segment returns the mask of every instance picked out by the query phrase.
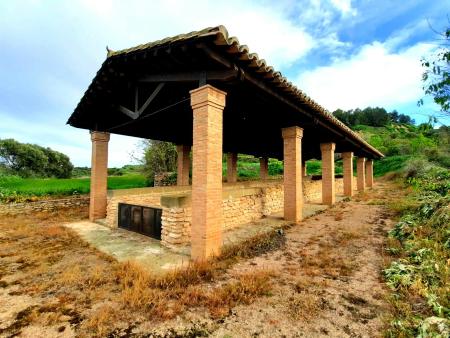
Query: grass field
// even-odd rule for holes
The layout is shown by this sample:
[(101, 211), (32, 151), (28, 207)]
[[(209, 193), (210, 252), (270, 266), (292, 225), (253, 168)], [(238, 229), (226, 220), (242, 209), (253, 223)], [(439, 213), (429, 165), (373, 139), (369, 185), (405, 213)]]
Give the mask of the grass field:
[[(9, 194), (13, 192), (18, 195), (29, 196), (62, 195), (85, 194), (90, 192), (90, 178), (53, 179), (32, 178), (28, 179), (16, 177), (5, 177), (0, 179), (0, 193)], [(108, 177), (108, 189), (122, 189), (144, 187), (147, 185), (147, 181), (143, 175), (133, 174), (135, 175), (114, 176)]]

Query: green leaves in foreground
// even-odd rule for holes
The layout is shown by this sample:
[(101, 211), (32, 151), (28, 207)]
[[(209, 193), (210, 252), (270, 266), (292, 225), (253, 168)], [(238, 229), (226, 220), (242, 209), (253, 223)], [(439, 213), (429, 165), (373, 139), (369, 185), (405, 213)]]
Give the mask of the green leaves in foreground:
[(448, 187), (450, 186), (450, 175), (443, 170), (432, 168), (425, 173), (409, 178), (408, 182), (416, 188), (416, 193), (414, 197), (419, 203), (415, 209), (407, 212), (389, 233), (391, 246), (386, 251), (398, 257), (384, 271), (384, 275), (387, 285), (392, 289), (391, 302), (393, 309), (393, 317), (386, 335), (390, 337), (407, 337), (411, 336), (422, 337), (449, 337), (450, 327), (450, 196)]

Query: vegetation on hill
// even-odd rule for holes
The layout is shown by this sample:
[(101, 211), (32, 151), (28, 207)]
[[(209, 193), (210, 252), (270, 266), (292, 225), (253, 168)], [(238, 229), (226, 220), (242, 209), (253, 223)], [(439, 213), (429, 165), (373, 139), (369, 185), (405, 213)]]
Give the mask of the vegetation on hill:
[[(115, 167), (109, 168), (108, 169), (108, 176), (117, 176), (134, 175), (138, 175), (142, 174), (143, 170), (143, 166), (141, 165), (126, 165), (120, 168)], [(90, 177), (91, 172), (91, 168), (89, 167), (74, 167), (73, 171), (72, 172), (72, 177), (77, 178), (81, 178)]]
[(432, 162), (445, 167), (450, 168), (450, 127), (445, 126), (435, 129), (430, 124), (426, 123), (418, 126), (401, 124), (392, 124), (381, 127), (375, 127), (359, 125), (354, 127), (368, 142), (384, 153), (386, 157), (375, 162), (374, 167), (374, 172), (375, 176), (381, 176), (389, 172), (400, 170), (404, 167), (409, 160), (416, 158), (424, 158)]
[(387, 125), (391, 123), (400, 124), (408, 124), (412, 125), (416, 122), (408, 115), (400, 114), (395, 110), (388, 113), (384, 108), (376, 107), (368, 107), (364, 109), (359, 109), (349, 110), (346, 111), (339, 109), (333, 112), (334, 116), (349, 127), (353, 127), (359, 125), (364, 125), (376, 127), (382, 127)]

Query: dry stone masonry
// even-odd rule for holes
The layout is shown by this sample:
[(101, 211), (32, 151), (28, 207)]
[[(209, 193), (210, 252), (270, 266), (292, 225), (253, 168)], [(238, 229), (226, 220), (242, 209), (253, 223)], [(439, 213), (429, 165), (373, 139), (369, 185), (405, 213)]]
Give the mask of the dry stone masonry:
[[(192, 200), (190, 187), (174, 186), (161, 188), (144, 188), (109, 191), (106, 225), (114, 228), (118, 226), (118, 203), (124, 203), (152, 207), (162, 209), (162, 223), (161, 244), (166, 247), (174, 249), (191, 244)], [(222, 231), (229, 230), (273, 214), (282, 213), (284, 206), (284, 189), (282, 180), (268, 180), (264, 181), (250, 181), (224, 185), (222, 196), (223, 221)], [(322, 180), (313, 180), (306, 176), (303, 180), (303, 199), (304, 203), (320, 202), (322, 185)], [(343, 194), (343, 179), (338, 177), (335, 181), (335, 189), (338, 194)]]
[(60, 199), (55, 199), (45, 200), (30, 202), (20, 203), (0, 204), (0, 215), (15, 215), (26, 214), (32, 212), (43, 212), (52, 211), (77, 207), (88, 207), (90, 199), (88, 196), (83, 196), (79, 197), (75, 197)]

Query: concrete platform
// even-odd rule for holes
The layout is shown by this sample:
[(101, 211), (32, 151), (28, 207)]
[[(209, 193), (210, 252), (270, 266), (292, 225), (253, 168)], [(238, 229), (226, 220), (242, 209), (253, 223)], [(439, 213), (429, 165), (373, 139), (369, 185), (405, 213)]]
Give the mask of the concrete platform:
[[(82, 238), (91, 245), (121, 262), (131, 260), (140, 263), (154, 273), (161, 273), (188, 264), (190, 257), (190, 246), (185, 246), (175, 251), (167, 248), (160, 245), (160, 241), (151, 238), (137, 233), (118, 228), (114, 229), (86, 220), (78, 222), (64, 224), (65, 226), (75, 231)], [(289, 223), (284, 220), (281, 212), (224, 232), (223, 237), (224, 245), (229, 245), (238, 244), (256, 235), (274, 230), (280, 228)], [(317, 203), (308, 203), (304, 205), (303, 214), (305, 218), (312, 216), (328, 208), (328, 206)], [(345, 198), (342, 196), (337, 196), (336, 200), (340, 201)]]

